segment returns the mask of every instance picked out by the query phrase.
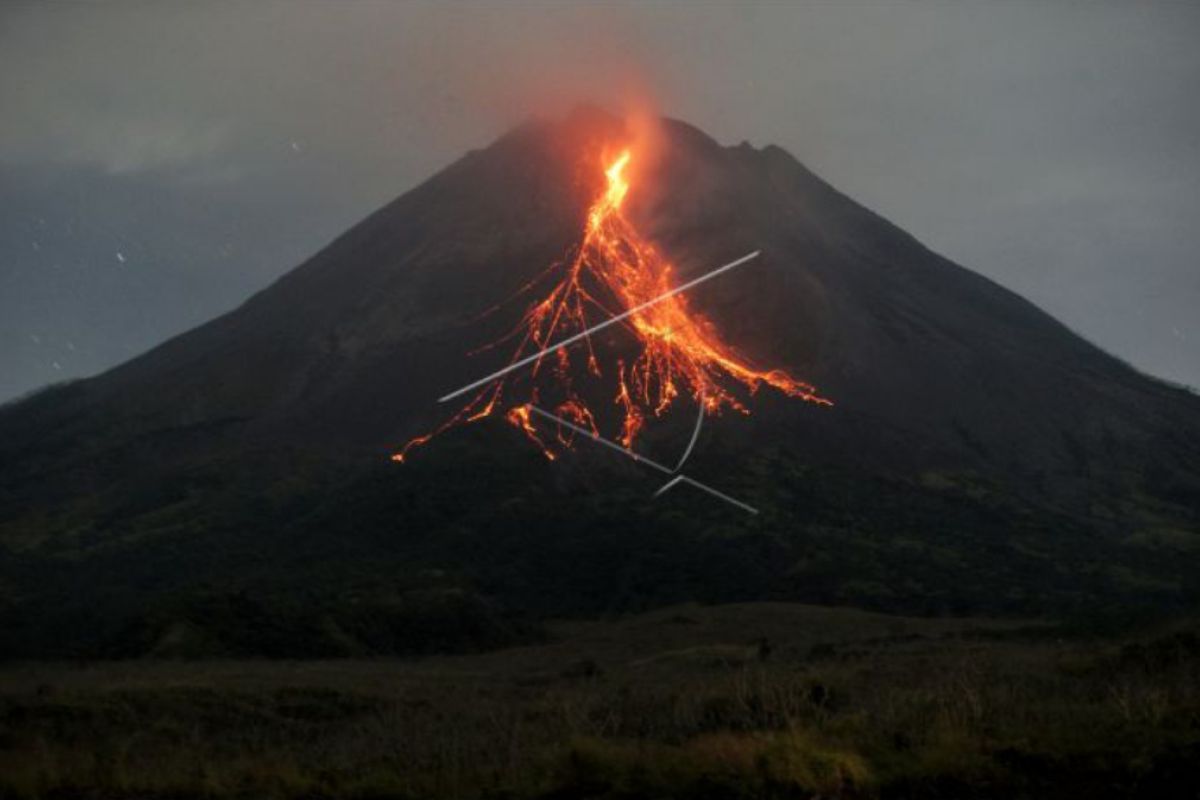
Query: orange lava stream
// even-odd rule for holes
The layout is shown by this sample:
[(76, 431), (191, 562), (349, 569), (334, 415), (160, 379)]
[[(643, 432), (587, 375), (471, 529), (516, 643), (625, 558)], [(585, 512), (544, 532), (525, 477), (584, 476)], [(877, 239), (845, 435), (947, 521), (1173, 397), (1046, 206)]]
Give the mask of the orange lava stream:
[[(738, 385), (753, 395), (764, 383), (787, 395), (815, 404), (833, 405), (812, 386), (779, 369), (759, 371), (747, 364), (723, 341), (713, 323), (691, 309), (684, 294), (676, 294), (633, 315), (622, 323), (635, 337), (642, 350), (630, 363), (618, 358), (614, 371), (616, 393), (613, 401), (622, 415), (621, 429), (616, 439), (630, 449), (649, 418), (662, 416), (681, 395), (704, 401), (707, 413), (715, 414), (727, 407), (748, 415), (749, 409), (730, 390)], [(546, 297), (527, 310), (516, 328), (503, 339), (521, 337), (509, 364), (610, 317), (662, 296), (675, 287), (673, 266), (627, 221), (621, 209), (630, 187), (625, 172), (632, 155), (626, 148), (605, 170), (606, 188), (589, 209), (581, 241), (565, 264), (565, 274)], [(573, 385), (574, 373), (570, 348), (556, 348), (535, 361), (529, 371), (533, 377), (550, 371), (565, 399), (554, 408), (557, 414), (599, 434), (594, 415)], [(489, 417), (500, 403), (506, 383), (500, 378), (434, 431), (410, 440), (392, 459), (403, 462), (409, 452), (455, 424)], [(536, 387), (530, 400), (509, 407), (504, 417), (527, 435), (549, 459), (554, 460), (556, 452), (533, 423), (528, 405), (538, 402)], [(597, 379), (603, 375), (590, 337), (579, 346), (587, 354), (581, 368)], [(572, 442), (559, 432), (553, 443), (568, 448)]]

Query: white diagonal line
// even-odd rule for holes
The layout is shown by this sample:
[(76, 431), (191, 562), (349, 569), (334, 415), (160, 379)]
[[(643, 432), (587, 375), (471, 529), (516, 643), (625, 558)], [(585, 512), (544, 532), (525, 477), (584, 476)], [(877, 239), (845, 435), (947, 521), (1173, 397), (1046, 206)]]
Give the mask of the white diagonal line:
[(670, 489), (684, 480), (685, 476), (681, 475), (677, 475), (669, 481), (654, 493), (653, 497), (656, 498), (660, 496)]
[(543, 417), (556, 422), (598, 443), (620, 452), (638, 462), (643, 463), (652, 468), (669, 475), (673, 474), (672, 470), (652, 460), (638, 454), (589, 430), (533, 405), (529, 405), (530, 410)]
[(711, 494), (727, 502), (737, 506), (750, 513), (756, 515), (759, 513), (757, 509), (747, 504), (702, 483), (684, 475), (680, 475), (682, 481)]
[[(674, 475), (672, 470), (652, 460), (638, 454), (589, 430), (531, 404), (529, 409), (540, 416), (558, 423), (580, 434), (593, 441), (608, 447), (652, 468), (669, 475)], [(656, 497), (677, 483), (684, 482), (696, 487), (716, 497), (732, 504), (752, 514), (758, 514), (757, 509), (713, 488), (682, 474), (678, 474), (655, 494)]]
[(745, 263), (760, 255), (761, 251), (754, 251), (738, 259), (713, 270), (670, 291), (599, 323), (583, 331), (544, 348), (540, 351), (513, 363), (485, 377), (471, 383), (440, 398), (439, 403), (448, 401), (501, 377), (542, 357), (548, 353), (576, 342), (595, 332), (612, 325), (649, 307)]

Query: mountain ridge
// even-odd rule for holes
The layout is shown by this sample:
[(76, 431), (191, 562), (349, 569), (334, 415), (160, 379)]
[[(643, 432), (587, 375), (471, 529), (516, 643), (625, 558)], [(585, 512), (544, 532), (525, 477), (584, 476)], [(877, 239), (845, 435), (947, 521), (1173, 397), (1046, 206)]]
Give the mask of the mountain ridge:
[[(601, 177), (595, 153), (630, 134), (621, 119), (587, 108), (559, 121), (528, 121), (387, 204), (238, 308), (101, 375), (0, 408), (0, 545), (10, 557), (0, 572), (0, 617), (27, 621), (8, 646), (15, 653), (50, 648), (33, 623), (53, 617), (77, 632), (67, 647), (100, 648), (146, 638), (127, 634), (157, 602), (176, 609), (168, 627), (219, 597), (258, 593), (261, 603), (216, 603), (241, 624), (302, 617), (310, 631), (350, 588), (392, 614), (412, 592), (457, 591), (486, 619), (585, 613), (699, 599), (795, 599), (917, 611), (1065, 612), (1101, 601), (1174, 608), (1191, 603), (1200, 532), (1200, 398), (1132, 370), (1011, 291), (944, 258), (819, 178), (779, 147), (722, 146), (685, 122), (662, 121), (659, 157), (634, 176), (630, 218), (688, 277), (757, 248), (759, 260), (688, 294), (742, 355), (755, 364), (787, 367), (837, 403), (820, 410), (761, 389), (749, 414), (712, 418), (687, 469), (765, 510), (749, 521), (675, 490), (656, 503), (636, 466), (581, 444), (563, 461), (550, 465), (513, 429), (497, 419), (447, 433), (398, 466), (386, 456), (451, 413), (433, 399), (502, 364), (503, 351), (466, 355), (510, 327), (530, 299), (524, 295), (479, 318), (571, 248)], [(119, 598), (90, 607), (71, 594), (74, 584)], [(647, 453), (679, 449), (666, 434), (649, 434)], [(436, 614), (469, 613), (437, 600)]]

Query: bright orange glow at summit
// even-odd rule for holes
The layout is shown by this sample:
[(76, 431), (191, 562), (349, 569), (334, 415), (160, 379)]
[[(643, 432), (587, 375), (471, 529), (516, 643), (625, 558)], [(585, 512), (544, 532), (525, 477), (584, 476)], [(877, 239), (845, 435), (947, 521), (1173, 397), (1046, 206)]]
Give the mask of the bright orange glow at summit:
[[(470, 402), (433, 432), (410, 440), (392, 459), (402, 462), (410, 451), (455, 424), (486, 418), (503, 404), (504, 418), (524, 432), (549, 459), (572, 442), (560, 432), (546, 436), (535, 427), (527, 406), (551, 401), (556, 414), (599, 435), (596, 412), (582, 396), (609, 397), (619, 413), (620, 427), (614, 438), (630, 449), (648, 421), (664, 415), (682, 396), (704, 403), (707, 414), (717, 414), (727, 407), (748, 414), (747, 398), (765, 384), (791, 397), (822, 405), (833, 405), (810, 385), (779, 369), (760, 371), (747, 364), (721, 338), (715, 324), (690, 308), (688, 299), (681, 292), (634, 313), (619, 324), (633, 336), (633, 348), (603, 364), (590, 334), (578, 346), (550, 349), (527, 368), (484, 387)], [(509, 364), (668, 293), (677, 286), (673, 267), (627, 220), (621, 209), (630, 189), (627, 171), (633, 153), (626, 148), (607, 164), (605, 189), (590, 206), (580, 243), (551, 272), (562, 270), (562, 276), (544, 298), (530, 305), (513, 331), (484, 350), (512, 339), (518, 341)], [(503, 403), (507, 383), (522, 383), (531, 378), (535, 384), (524, 400)]]

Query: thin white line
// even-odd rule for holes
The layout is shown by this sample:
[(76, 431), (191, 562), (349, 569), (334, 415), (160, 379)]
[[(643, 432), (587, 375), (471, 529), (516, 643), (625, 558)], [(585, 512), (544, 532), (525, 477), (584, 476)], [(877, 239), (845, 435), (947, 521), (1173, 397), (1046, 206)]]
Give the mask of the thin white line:
[(705, 404), (705, 396), (702, 385), (698, 394), (699, 407), (699, 411), (695, 427), (690, 440), (683, 454), (675, 467), (676, 473), (680, 470), (690, 454), (698, 439), (706, 409)]
[(653, 497), (656, 498), (660, 496), (674, 486), (685, 480), (685, 476), (681, 475), (677, 475), (665, 484), (654, 493)]
[(533, 405), (529, 405), (530, 410), (539, 415), (562, 425), (594, 441), (624, 454), (639, 462), (668, 475), (674, 474), (672, 470), (650, 459), (636, 453), (591, 431)]
[(666, 293), (601, 322), (581, 332), (547, 347), (538, 352), (511, 364), (483, 378), (473, 382), (440, 398), (439, 403), (446, 402), (505, 375), (544, 356), (548, 353), (573, 343), (591, 334), (614, 324), (655, 304), (691, 288), (751, 260), (760, 255), (761, 251), (754, 251), (734, 261), (713, 270)]
[(700, 482), (686, 476), (680, 475), (683, 481), (741, 508), (752, 514), (756, 515), (759, 513), (757, 509), (749, 505)]
[[(595, 442), (606, 446), (652, 468), (669, 475), (673, 474), (672, 470), (613, 442), (591, 431), (531, 404), (530, 410), (545, 418), (555, 421)], [(679, 482), (685, 482), (747, 511), (752, 514), (758, 515), (757, 509), (715, 489), (684, 475), (678, 474), (654, 495), (657, 496), (671, 486)]]

